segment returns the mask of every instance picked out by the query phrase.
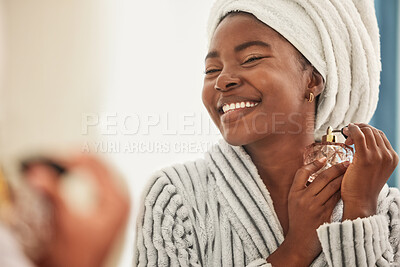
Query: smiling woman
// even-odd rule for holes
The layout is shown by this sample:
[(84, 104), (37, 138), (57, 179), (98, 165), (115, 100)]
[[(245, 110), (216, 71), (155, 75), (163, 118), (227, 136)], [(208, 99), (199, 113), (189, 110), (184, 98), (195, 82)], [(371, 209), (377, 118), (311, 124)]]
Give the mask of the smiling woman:
[[(203, 102), (213, 120), (227, 142), (233, 145), (241, 145), (252, 143), (273, 135), (273, 131), (278, 132), (297, 132), (301, 129), (312, 128), (311, 134), (306, 142), (298, 145), (304, 146), (313, 142), (313, 125), (306, 125), (310, 121), (309, 114), (315, 114), (315, 105), (307, 101), (308, 96), (312, 93), (316, 96), (320, 94), (324, 85), (323, 77), (313, 68), (309, 65), (305, 70), (299, 60), (299, 52), (278, 33), (258, 20), (252, 14), (240, 13), (230, 13), (220, 24), (217, 29), (210, 45), (211, 52), (206, 56), (206, 68), (203, 93)], [(276, 116), (280, 114), (280, 120), (290, 122), (291, 117), (293, 123), (276, 123)], [(222, 107), (229, 107), (229, 112), (223, 112)], [(245, 103), (249, 102), (248, 108)]]
[[(201, 159), (165, 168), (155, 173), (144, 192), (142, 206), (138, 217), (134, 265), (143, 266), (395, 266), (400, 264), (400, 212), (400, 192), (385, 184), (400, 159), (383, 132), (367, 124), (376, 109), (380, 70), (378, 30), (372, 1), (303, 1), (263, 0), (250, 2), (243, 0), (217, 0), (211, 11), (209, 23), (209, 51), (205, 60), (205, 73), (202, 98), (205, 107), (224, 138)], [(326, 125), (341, 128), (348, 137), (346, 144), (355, 146), (354, 161), (341, 163), (321, 172), (310, 186), (305, 187), (308, 177), (325, 165), (325, 158), (303, 166), (302, 155), (305, 147), (314, 142)]]

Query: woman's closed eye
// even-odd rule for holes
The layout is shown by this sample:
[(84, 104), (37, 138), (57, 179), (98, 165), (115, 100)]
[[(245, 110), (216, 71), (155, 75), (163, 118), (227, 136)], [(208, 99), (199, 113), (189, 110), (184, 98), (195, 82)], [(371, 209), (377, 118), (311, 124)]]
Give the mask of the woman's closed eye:
[(261, 59), (266, 58), (266, 56), (252, 56), (250, 57), (243, 62), (242, 64), (245, 64), (253, 62)]
[(206, 69), (204, 73), (207, 74), (205, 75), (210, 74), (220, 71), (220, 69), (207, 69), (207, 71)]
[[(254, 62), (260, 60), (264, 58), (268, 58), (268, 56), (252, 56), (248, 58), (240, 65), (242, 65)], [(206, 69), (204, 73), (207, 75), (208, 74), (213, 74), (213, 73), (221, 71), (221, 69), (215, 68), (208, 68), (210, 69)]]

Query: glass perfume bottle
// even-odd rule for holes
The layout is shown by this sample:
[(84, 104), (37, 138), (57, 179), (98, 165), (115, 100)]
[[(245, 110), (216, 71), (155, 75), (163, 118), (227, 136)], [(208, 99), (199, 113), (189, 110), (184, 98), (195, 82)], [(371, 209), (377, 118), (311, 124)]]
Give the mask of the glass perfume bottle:
[(303, 157), (304, 163), (305, 165), (310, 163), (321, 158), (325, 157), (327, 158), (326, 163), (322, 168), (310, 176), (306, 184), (307, 187), (322, 171), (336, 164), (346, 161), (352, 162), (354, 153), (353, 148), (343, 143), (337, 142), (337, 136), (333, 133), (340, 132), (346, 137), (341, 130), (334, 130), (329, 126), (326, 132), (326, 135), (322, 135), (321, 142), (316, 142), (306, 147)]

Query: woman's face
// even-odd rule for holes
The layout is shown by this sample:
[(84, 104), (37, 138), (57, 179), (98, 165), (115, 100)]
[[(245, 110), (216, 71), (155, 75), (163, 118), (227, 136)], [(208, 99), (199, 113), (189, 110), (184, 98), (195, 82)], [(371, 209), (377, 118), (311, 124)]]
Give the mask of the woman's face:
[(315, 111), (314, 104), (306, 101), (309, 94), (310, 72), (303, 69), (299, 59), (299, 53), (291, 44), (272, 29), (261, 22), (251, 15), (243, 13), (233, 15), (229, 15), (219, 24), (211, 41), (209, 52), (205, 61), (205, 74), (202, 100), (212, 119), (227, 142), (233, 145), (246, 145), (264, 138), (287, 134), (298, 134), (306, 130), (307, 117)]

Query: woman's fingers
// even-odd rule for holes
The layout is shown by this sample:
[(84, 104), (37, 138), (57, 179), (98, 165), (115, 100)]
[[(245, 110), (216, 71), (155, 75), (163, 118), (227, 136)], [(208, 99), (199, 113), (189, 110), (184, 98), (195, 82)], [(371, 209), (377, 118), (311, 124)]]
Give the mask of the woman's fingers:
[(327, 186), (334, 180), (338, 177), (343, 175), (346, 171), (350, 163), (346, 161), (335, 165), (321, 172), (315, 179), (308, 187), (308, 192), (313, 195), (316, 195), (320, 193)]
[(394, 151), (394, 150), (386, 136), (383, 131), (379, 130), (378, 129), (379, 134), (380, 134), (385, 145), (387, 149)]
[(337, 191), (324, 203), (324, 207), (329, 211), (332, 213), (333, 210), (340, 199), (341, 197), (341, 191)]
[(345, 144), (349, 146), (353, 145), (354, 143), (351, 137), (349, 137), (345, 140)]
[(324, 166), (326, 162), (326, 158), (323, 158), (316, 160), (302, 167), (296, 172), (294, 180), (292, 185), (291, 190), (303, 190), (307, 181), (312, 174), (316, 172)]
[[(384, 149), (393, 150), (393, 149), (390, 143), (383, 132), (381, 130), (377, 129), (376, 128), (364, 123), (355, 123), (354, 125), (358, 126), (363, 133), (365, 137), (367, 149), (374, 149), (378, 147), (382, 149)], [(350, 135), (346, 140), (345, 142), (347, 145), (351, 145), (355, 143), (354, 142)], [(345, 133), (349, 133), (348, 128), (345, 132)]]
[(391, 144), (387, 138), (384, 132), (380, 130), (377, 129), (377, 131), (381, 138), (383, 143), (384, 143), (384, 145), (391, 155), (393, 155), (394, 158), (397, 158), (398, 157), (396, 153)]
[(324, 205), (333, 195), (339, 191), (340, 192), (341, 183), (344, 175), (339, 175), (341, 176), (337, 177), (329, 182), (316, 196), (315, 198), (316, 202), (320, 203)]
[(347, 136), (351, 137), (352, 140), (355, 145), (355, 148), (358, 153), (364, 155), (367, 153), (367, 147), (366, 138), (363, 132), (358, 126), (352, 123), (351, 122), (348, 126), (348, 131), (349, 135)]
[(374, 142), (369, 142), (368, 138), (367, 141), (367, 146), (369, 149), (373, 148), (371, 149), (375, 148), (374, 144), (378, 147), (383, 149), (387, 148), (385, 143), (381, 135), (379, 130), (377, 129), (376, 128), (364, 123), (356, 123), (356, 124), (364, 133), (370, 132), (372, 131)]
[(378, 129), (374, 128), (372, 128), (372, 129), (374, 133), (375, 139), (378, 147), (382, 149), (389, 149), (386, 145)]
[(373, 130), (369, 127), (359, 127), (362, 132), (363, 132), (365, 139), (366, 145), (368, 150), (376, 150), (378, 146), (377, 144)]
[[(396, 152), (391, 145), (385, 134), (382, 131), (364, 123), (355, 123), (359, 127), (366, 137), (367, 148), (370, 153), (370, 157), (379, 164), (378, 161), (379, 161), (381, 165), (392, 165), (396, 168), (398, 161), (398, 156)], [(374, 142), (369, 141), (373, 135)], [(363, 155), (366, 156), (367, 154)], [(346, 142), (347, 145), (347, 139)], [(367, 158), (369, 157), (364, 157)]]

